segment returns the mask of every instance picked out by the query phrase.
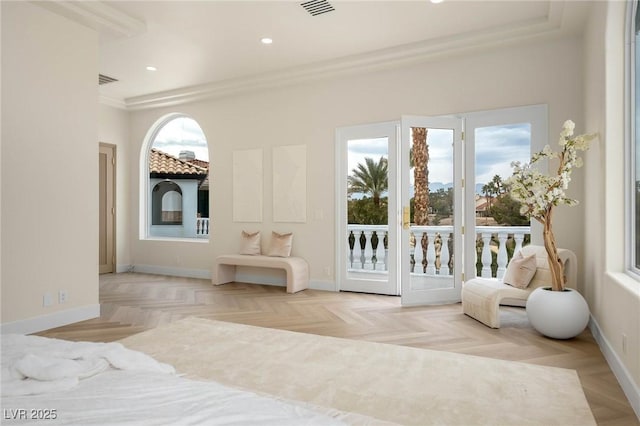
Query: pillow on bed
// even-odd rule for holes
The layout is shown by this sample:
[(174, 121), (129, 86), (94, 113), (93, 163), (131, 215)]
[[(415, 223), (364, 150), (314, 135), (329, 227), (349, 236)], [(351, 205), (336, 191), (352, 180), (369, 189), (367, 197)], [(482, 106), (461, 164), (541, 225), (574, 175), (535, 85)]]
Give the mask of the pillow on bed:
[(261, 255), (261, 239), (259, 231), (254, 233), (248, 233), (242, 230), (242, 238), (241, 245), (240, 254), (247, 255)]
[(280, 234), (272, 231), (272, 235), (269, 249), (267, 255), (275, 257), (289, 257), (291, 252), (293, 233), (284, 234)]
[(536, 272), (537, 267), (537, 263), (535, 254), (524, 257), (521, 251), (518, 251), (513, 257), (509, 263), (503, 279), (504, 283), (520, 289), (524, 289), (528, 287)]

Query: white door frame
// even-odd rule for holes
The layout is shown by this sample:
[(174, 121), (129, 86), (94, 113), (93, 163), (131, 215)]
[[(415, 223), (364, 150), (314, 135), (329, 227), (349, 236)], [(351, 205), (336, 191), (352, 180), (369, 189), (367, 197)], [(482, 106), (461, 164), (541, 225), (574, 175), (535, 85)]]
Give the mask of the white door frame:
[[(397, 195), (397, 159), (398, 131), (399, 121), (386, 122), (337, 128), (336, 133), (336, 216), (337, 220), (336, 249), (336, 291), (342, 290), (393, 295), (400, 295), (400, 289), (398, 267), (398, 254), (395, 249), (397, 247), (399, 223), (399, 211)], [(388, 235), (388, 245), (389, 249), (386, 280), (377, 279), (360, 276), (355, 277), (347, 272), (347, 249), (346, 245), (347, 227), (346, 220), (347, 216), (347, 145), (350, 140), (369, 139), (381, 138), (385, 136), (388, 140)]]
[[(411, 127), (422, 127), (430, 129), (451, 129), (453, 133), (453, 175), (454, 191), (453, 222), (453, 248), (463, 247), (462, 235), (463, 213), (463, 149), (462, 142), (463, 120), (459, 118), (443, 117), (433, 117), (403, 116), (401, 120), (401, 164), (399, 170), (401, 170), (401, 202), (402, 208), (408, 208), (410, 199), (409, 160)], [(460, 301), (462, 278), (463, 253), (459, 250), (458, 255), (454, 256), (454, 274), (445, 276), (429, 276), (420, 278), (429, 281), (421, 288), (416, 285), (417, 277), (412, 278), (410, 271), (409, 254), (410, 228), (403, 227), (401, 233), (401, 259), (402, 305), (417, 305), (455, 303)], [(443, 282), (444, 286), (435, 285), (436, 281)]]
[[(531, 123), (531, 136), (530, 149), (532, 153), (542, 150), (548, 139), (548, 106), (543, 104), (494, 110), (482, 111), (464, 114), (465, 122), (465, 183), (465, 205), (474, 207), (475, 193), (475, 130), (478, 128), (512, 124)], [(465, 243), (464, 251), (469, 259), (464, 262), (464, 275), (466, 280), (476, 278), (476, 228), (475, 214), (467, 214), (465, 218)], [(540, 244), (535, 239), (538, 235), (542, 235), (542, 226), (536, 221), (531, 221), (531, 231), (532, 243)]]
[[(428, 304), (456, 302), (460, 300), (460, 291), (464, 281), (476, 276), (476, 265), (475, 210), (469, 212), (465, 211), (475, 206), (475, 128), (524, 123), (531, 123), (531, 153), (541, 150), (548, 141), (548, 106), (544, 104), (458, 114), (454, 117), (427, 117), (403, 116), (402, 133), (406, 133), (409, 127), (429, 127), (420, 120), (434, 120), (430, 126), (437, 129), (439, 120), (446, 120), (442, 125), (451, 127), (451, 120), (459, 120), (458, 134), (464, 132), (464, 140), (454, 146), (454, 168), (455, 184), (462, 187), (455, 192), (454, 223), (461, 227), (461, 232), (454, 232), (454, 246), (457, 254), (454, 258), (455, 282), (450, 292), (433, 292), (428, 296), (416, 294), (404, 299), (402, 305)], [(345, 289), (347, 252), (345, 240), (347, 234), (346, 219), (346, 172), (347, 167), (346, 140), (378, 137), (382, 128), (387, 134), (394, 125), (397, 131), (393, 142), (389, 138), (389, 205), (394, 207), (389, 210), (389, 233), (390, 261), (394, 265), (388, 269), (390, 280), (394, 277), (397, 286), (408, 282), (409, 262), (401, 262), (401, 257), (408, 258), (408, 254), (400, 252), (408, 249), (408, 232), (402, 231), (402, 205), (408, 205), (408, 182), (404, 183), (404, 172), (401, 179), (397, 179), (400, 170), (408, 170), (408, 155), (399, 155), (409, 149), (408, 140), (400, 137), (401, 122), (393, 121), (340, 128), (336, 130), (336, 216), (337, 220), (336, 249), (336, 291)], [(531, 227), (532, 243), (536, 243), (534, 236), (540, 234), (538, 223), (532, 222)], [(401, 247), (393, 256), (390, 249), (397, 246), (399, 241)], [(377, 293), (363, 285), (358, 291)]]

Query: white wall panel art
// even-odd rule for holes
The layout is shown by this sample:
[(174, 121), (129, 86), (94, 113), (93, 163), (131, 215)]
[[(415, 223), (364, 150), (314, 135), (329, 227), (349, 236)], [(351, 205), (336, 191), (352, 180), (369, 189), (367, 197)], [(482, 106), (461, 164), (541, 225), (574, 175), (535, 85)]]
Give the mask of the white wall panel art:
[(292, 145), (292, 146), (273, 147), (273, 222), (306, 222), (307, 186), (307, 154), (306, 145)]

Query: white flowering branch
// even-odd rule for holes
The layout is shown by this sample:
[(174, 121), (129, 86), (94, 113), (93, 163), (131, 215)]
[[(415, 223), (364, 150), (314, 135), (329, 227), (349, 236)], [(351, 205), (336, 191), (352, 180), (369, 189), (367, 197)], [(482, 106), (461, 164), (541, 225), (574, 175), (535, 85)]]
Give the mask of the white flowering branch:
[[(530, 163), (512, 162), (513, 174), (505, 183), (510, 187), (510, 194), (513, 199), (521, 203), (520, 213), (524, 216), (537, 220), (544, 225), (543, 234), (544, 244), (548, 257), (549, 265), (552, 276), (552, 289), (556, 291), (564, 290), (565, 279), (563, 265), (559, 257), (552, 227), (552, 218), (554, 207), (562, 205), (574, 206), (578, 204), (577, 200), (567, 197), (565, 192), (568, 188), (573, 168), (578, 168), (582, 166), (582, 159), (578, 157), (578, 151), (587, 151), (589, 143), (596, 135), (588, 134), (573, 137), (575, 125), (570, 119), (564, 123), (559, 139), (560, 151), (555, 153), (548, 144), (539, 152), (532, 155)], [(555, 175), (545, 175), (533, 166), (542, 159), (559, 159), (559, 166)]]

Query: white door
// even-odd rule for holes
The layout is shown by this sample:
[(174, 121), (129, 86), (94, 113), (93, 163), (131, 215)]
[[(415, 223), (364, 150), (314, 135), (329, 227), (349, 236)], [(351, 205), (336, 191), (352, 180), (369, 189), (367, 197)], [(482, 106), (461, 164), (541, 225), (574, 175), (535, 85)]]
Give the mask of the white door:
[[(530, 106), (461, 114), (461, 118), (404, 116), (400, 121), (342, 128), (337, 130), (337, 246), (338, 290), (401, 295), (403, 305), (456, 303), (460, 300), (461, 287), (465, 277), (502, 277), (512, 252), (527, 243), (531, 230), (528, 224), (518, 224), (502, 218), (499, 223), (490, 223), (480, 211), (483, 188), (497, 176), (503, 181), (511, 175), (511, 160), (528, 161), (530, 151), (542, 150), (547, 138), (547, 108), (543, 105)], [(380, 157), (386, 158), (388, 185), (381, 195), (386, 215), (382, 221), (368, 216), (364, 219), (350, 211), (366, 195), (349, 193), (348, 178), (358, 163), (365, 163), (366, 156), (379, 163)], [(427, 174), (429, 201), (428, 219), (415, 221), (416, 170), (410, 159), (414, 142), (414, 129), (424, 129), (428, 153)], [(463, 139), (463, 126), (468, 136)]]
[[(462, 278), (462, 235), (463, 213), (462, 209), (463, 191), (463, 173), (462, 120), (457, 118), (440, 118), (403, 116), (401, 121), (400, 182), (402, 213), (402, 228), (400, 242), (400, 264), (402, 305), (454, 303), (460, 301)], [(425, 195), (429, 197), (427, 212), (423, 210), (425, 199)], [(415, 166), (425, 165), (424, 169)]]
[(529, 243), (532, 235), (542, 235), (541, 225), (535, 221), (531, 223), (513, 215), (501, 218), (492, 213), (490, 218), (500, 220), (487, 222), (487, 215), (479, 211), (477, 217), (469, 210), (478, 201), (480, 206), (497, 208), (504, 189), (501, 184), (493, 187), (493, 194), (483, 191), (486, 185), (496, 181), (502, 183), (511, 176), (513, 169), (511, 165), (512, 161), (529, 162), (533, 152), (541, 151), (548, 142), (548, 126), (547, 122), (548, 110), (546, 104), (511, 108), (476, 112), (465, 114), (465, 183), (465, 206), (470, 206), (465, 218), (465, 253), (468, 259), (465, 263), (464, 276), (469, 279), (479, 276), (489, 278), (503, 278), (510, 257), (523, 246)]
[(338, 221), (336, 242), (338, 290), (393, 295), (399, 295), (398, 262), (398, 239), (399, 219), (397, 171), (398, 122), (387, 122), (339, 128), (336, 133), (336, 171), (337, 215)]

